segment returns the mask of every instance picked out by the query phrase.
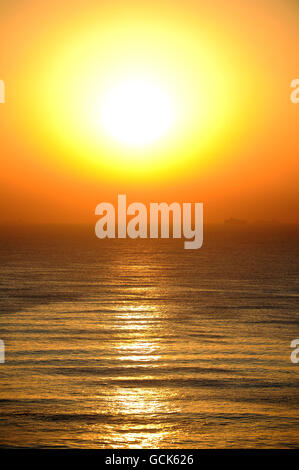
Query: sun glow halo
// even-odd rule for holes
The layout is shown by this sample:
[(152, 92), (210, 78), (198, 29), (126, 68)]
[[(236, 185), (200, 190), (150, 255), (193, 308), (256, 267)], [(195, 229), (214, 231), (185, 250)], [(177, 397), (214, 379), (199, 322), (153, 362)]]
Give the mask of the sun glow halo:
[(156, 23), (155, 41), (152, 40), (152, 29), (143, 21), (122, 18), (118, 21), (106, 21), (106, 27), (99, 31), (97, 27), (88, 26), (88, 31), (81, 27), (73, 33), (60, 51), (52, 50), (44, 64), (42, 87), (38, 82), (35, 89), (40, 90), (40, 104), (41, 112), (38, 116), (39, 129), (42, 115), (45, 123), (45, 141), (50, 135), (57, 155), (63, 153), (64, 157), (61, 164), (80, 172), (85, 171), (92, 176), (105, 172), (114, 179), (128, 173), (133, 179), (135, 174), (162, 176), (167, 172), (174, 174), (192, 167), (196, 162), (200, 162), (201, 167), (209, 165), (209, 155), (212, 151), (218, 155), (223, 139), (228, 140), (227, 133), (235, 111), (238, 94), (233, 75), (229, 73), (222, 59), (209, 42), (204, 42), (192, 28), (186, 30), (184, 26), (173, 23)]

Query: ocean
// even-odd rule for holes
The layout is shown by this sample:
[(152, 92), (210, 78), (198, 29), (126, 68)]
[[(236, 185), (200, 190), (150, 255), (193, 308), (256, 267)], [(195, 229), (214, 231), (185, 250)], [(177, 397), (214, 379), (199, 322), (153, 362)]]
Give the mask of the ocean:
[(291, 340), (299, 338), (298, 281), (299, 227), (247, 225), (240, 227), (219, 226), (205, 227), (203, 247), (198, 250), (183, 250), (183, 240), (100, 240), (95, 237), (94, 227), (71, 227), (1, 228), (0, 261), (0, 337), (5, 343), (5, 364), (0, 364), (0, 443), (1, 447), (128, 448), (291, 448), (299, 446), (299, 365), (291, 362)]

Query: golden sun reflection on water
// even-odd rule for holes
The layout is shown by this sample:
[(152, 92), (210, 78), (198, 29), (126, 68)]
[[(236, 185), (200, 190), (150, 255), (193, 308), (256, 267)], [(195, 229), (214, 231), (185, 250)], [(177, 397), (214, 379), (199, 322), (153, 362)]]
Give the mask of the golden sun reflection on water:
[[(158, 321), (161, 329), (161, 314), (157, 306), (140, 303), (135, 301), (133, 305), (126, 302), (122, 305), (116, 305), (114, 323), (118, 325), (119, 330), (127, 333), (126, 337), (116, 342), (114, 347), (117, 360), (124, 365), (121, 380), (126, 381), (126, 386), (115, 385), (112, 389), (110, 395), (107, 399), (107, 407), (112, 413), (122, 417), (117, 426), (111, 425), (108, 430), (112, 441), (116, 447), (131, 448), (159, 448), (169, 434), (166, 423), (156, 418), (160, 413), (167, 414), (171, 412), (169, 408), (169, 390), (144, 386), (144, 382), (155, 378), (149, 371), (158, 368), (162, 358), (160, 341), (154, 331)], [(140, 372), (143, 368), (148, 372), (140, 378)], [(115, 382), (119, 382), (118, 376)]]
[[(149, 362), (160, 360), (161, 356), (157, 354), (160, 350), (158, 339), (152, 340), (151, 336), (154, 326), (152, 320), (155, 319), (159, 319), (159, 309), (154, 305), (139, 304), (137, 305), (126, 305), (118, 306), (116, 315), (115, 316), (115, 321), (119, 326), (120, 331), (125, 330), (127, 333), (129, 330), (129, 335), (126, 339), (119, 342), (115, 345), (115, 349), (119, 354), (117, 358), (122, 361), (132, 361), (132, 366), (141, 367), (140, 361)], [(154, 362), (151, 366), (154, 367)]]
[(117, 426), (110, 426), (111, 441), (115, 443), (115, 447), (134, 448), (138, 447), (143, 448), (158, 448), (169, 434), (167, 427), (164, 422), (160, 422), (156, 418), (157, 413), (166, 412), (165, 408), (161, 403), (167, 403), (167, 400), (161, 400), (161, 393), (156, 390), (139, 387), (130, 388), (122, 387), (117, 387), (110, 398), (108, 405), (113, 413), (122, 415), (122, 424)]

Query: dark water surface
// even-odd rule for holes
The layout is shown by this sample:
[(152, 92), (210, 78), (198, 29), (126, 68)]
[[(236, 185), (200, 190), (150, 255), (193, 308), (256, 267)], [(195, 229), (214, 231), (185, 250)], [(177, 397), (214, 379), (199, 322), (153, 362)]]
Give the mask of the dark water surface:
[(295, 447), (299, 444), (299, 365), (290, 362), (290, 340), (299, 337), (298, 290), (298, 228), (206, 228), (203, 246), (200, 250), (184, 250), (181, 240), (126, 240), (100, 241), (94, 236), (92, 228), (48, 228), (22, 231), (2, 229), (0, 255), (0, 338), (6, 342), (6, 364), (0, 364), (0, 446), (131, 448)]

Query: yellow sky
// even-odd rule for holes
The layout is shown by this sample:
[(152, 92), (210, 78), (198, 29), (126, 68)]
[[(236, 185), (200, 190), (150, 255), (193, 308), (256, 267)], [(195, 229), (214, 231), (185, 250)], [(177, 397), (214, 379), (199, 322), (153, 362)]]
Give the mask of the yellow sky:
[(290, 82), (299, 75), (298, 44), (298, 4), (292, 0), (204, 1), (65, 1), (9, 0), (0, 3), (0, 77), (6, 84), (6, 104), (0, 104), (1, 206), (1, 221), (46, 222), (77, 222), (92, 221), (95, 207), (101, 201), (115, 201), (119, 193), (126, 194), (131, 201), (204, 202), (207, 221), (220, 221), (231, 216), (252, 220), (273, 218), (288, 222), (297, 221), (298, 139), (299, 106), (290, 102)]

